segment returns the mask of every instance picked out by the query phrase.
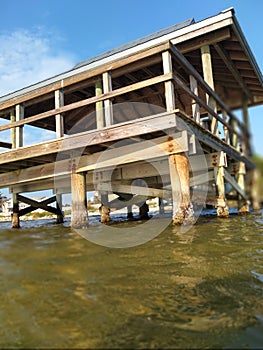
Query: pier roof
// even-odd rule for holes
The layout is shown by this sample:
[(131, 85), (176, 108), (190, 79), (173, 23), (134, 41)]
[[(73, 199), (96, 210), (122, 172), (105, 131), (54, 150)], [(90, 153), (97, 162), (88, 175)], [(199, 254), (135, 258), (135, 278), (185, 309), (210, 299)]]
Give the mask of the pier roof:
[(76, 65), (70, 70), (45, 80), (16, 91), (4, 96), (0, 97), (0, 116), (5, 118), (5, 110), (11, 107), (15, 104), (28, 101), (27, 104), (35, 104), (34, 99), (42, 95), (50, 93), (61, 87), (62, 88), (69, 86), (72, 82), (72, 77), (74, 77), (74, 82), (82, 82), (84, 72), (86, 77), (89, 71), (91, 76), (100, 67), (105, 67), (105, 70), (110, 70), (112, 63), (166, 42), (170, 42), (176, 46), (181, 53), (183, 53), (188, 60), (201, 75), (202, 73), (202, 67), (200, 53), (200, 48), (205, 45), (210, 45), (213, 62), (213, 68), (215, 88), (220, 97), (226, 100), (231, 108), (241, 108), (242, 105), (241, 96), (245, 94), (248, 98), (248, 106), (254, 106), (263, 103), (263, 79), (261, 71), (237, 20), (235, 14), (234, 9), (230, 8), (221, 12), (216, 15), (197, 22), (192, 19), (187, 20), (134, 41), (81, 62)]

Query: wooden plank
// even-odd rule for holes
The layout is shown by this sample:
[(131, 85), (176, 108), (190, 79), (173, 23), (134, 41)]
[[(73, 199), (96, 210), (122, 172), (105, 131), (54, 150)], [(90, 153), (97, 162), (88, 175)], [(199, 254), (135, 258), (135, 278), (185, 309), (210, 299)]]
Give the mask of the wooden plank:
[[(136, 162), (140, 161), (145, 160), (149, 162), (152, 159), (165, 157), (169, 155), (188, 151), (188, 142), (187, 131), (177, 133), (146, 141), (142, 141), (134, 144), (124, 146), (119, 148), (115, 148), (109, 149), (104, 153), (103, 157), (97, 157), (96, 154), (90, 156), (86, 164), (84, 158), (81, 158), (79, 163), (77, 167), (77, 171), (80, 172), (93, 170), (95, 165), (95, 169), (101, 169), (109, 167), (114, 167), (118, 164), (124, 164)], [(96, 161), (90, 161), (91, 157), (95, 157)]]
[(206, 45), (211, 45), (222, 41), (230, 38), (231, 36), (230, 29), (228, 28), (222, 28), (213, 32), (205, 33), (202, 34), (197, 37), (190, 39), (185, 42), (180, 42), (180, 37), (175, 40), (171, 40), (176, 46), (180, 52), (184, 54), (191, 51), (199, 49), (203, 46)]
[[(107, 151), (107, 155), (105, 152), (101, 152), (81, 157), (78, 164), (76, 164), (76, 172), (90, 171), (96, 169), (96, 171), (109, 167), (116, 167), (116, 164), (126, 164), (144, 160), (148, 161), (151, 159), (165, 157), (170, 154), (178, 152), (184, 152), (188, 150), (187, 134), (185, 130), (184, 132), (174, 134), (174, 138), (172, 141), (172, 135), (158, 138), (153, 141), (142, 141), (138, 143), (121, 147), (120, 149), (111, 149)], [(3, 174), (0, 174), (0, 182), (3, 187), (46, 179), (69, 174), (71, 170), (70, 165), (70, 159), (66, 160), (58, 161), (55, 163), (50, 163)], [(167, 143), (167, 138), (169, 139)]]
[(152, 85), (171, 80), (172, 78), (171, 72), (163, 75), (152, 78), (120, 88), (113, 91), (86, 99), (66, 105), (59, 108), (53, 109), (22, 120), (7, 124), (0, 127), (0, 131), (9, 129), (13, 127), (16, 127), (32, 123), (36, 121), (44, 119), (48, 117), (54, 116), (57, 114), (64, 113), (68, 111), (99, 102), (127, 93)]
[(12, 162), (29, 158), (38, 157), (56, 153), (69, 151), (76, 148), (80, 148), (112, 141), (118, 140), (122, 138), (127, 138), (160, 130), (165, 130), (176, 126), (176, 120), (175, 113), (161, 113), (161, 114), (149, 117), (143, 118), (137, 121), (131, 121), (112, 126), (111, 128), (106, 128), (102, 130), (93, 130), (69, 136), (60, 140), (54, 140), (30, 146), (23, 147), (23, 149), (18, 149), (8, 152), (0, 153), (0, 164), (5, 164)]
[(145, 187), (133, 185), (127, 185), (112, 181), (114, 182), (106, 183), (101, 182), (96, 185), (96, 190), (103, 191), (108, 191), (113, 193), (115, 192), (122, 193), (126, 193), (136, 195), (142, 195), (148, 198), (160, 197), (161, 198), (171, 198), (171, 191), (162, 189), (158, 189), (150, 187)]

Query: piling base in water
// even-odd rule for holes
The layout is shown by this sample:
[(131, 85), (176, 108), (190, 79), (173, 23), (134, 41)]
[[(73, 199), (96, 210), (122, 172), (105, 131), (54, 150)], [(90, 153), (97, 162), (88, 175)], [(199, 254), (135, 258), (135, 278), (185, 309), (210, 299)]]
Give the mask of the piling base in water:
[(195, 220), (193, 207), (191, 204), (190, 206), (184, 207), (180, 207), (173, 215), (173, 221), (172, 219), (173, 225), (191, 225), (195, 223)]
[(99, 209), (99, 210), (101, 217), (101, 223), (105, 223), (110, 222), (110, 210), (107, 206), (103, 205), (102, 204), (100, 208)]
[(246, 215), (250, 213), (250, 210), (249, 205), (247, 202), (245, 203), (238, 208), (238, 214), (241, 215)]
[(217, 216), (221, 218), (225, 218), (229, 217), (229, 210), (225, 200), (226, 199), (218, 198), (217, 203)]

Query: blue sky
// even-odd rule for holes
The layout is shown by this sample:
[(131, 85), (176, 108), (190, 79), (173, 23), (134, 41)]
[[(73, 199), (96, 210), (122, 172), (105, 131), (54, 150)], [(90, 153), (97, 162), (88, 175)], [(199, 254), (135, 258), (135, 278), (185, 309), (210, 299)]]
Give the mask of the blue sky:
[[(197, 21), (212, 16), (229, 7), (234, 7), (237, 18), (260, 67), (263, 71), (263, 56), (262, 41), (263, 23), (262, 19), (263, 7), (263, 0), (183, 0), (158, 0), (102, 0), (98, 1), (82, 0), (14, 0), (12, 1), (3, 1), (1, 5), (0, 38), (0, 96), (72, 68), (78, 62), (115, 47), (192, 17)], [(255, 151), (263, 156), (263, 107), (250, 108), (252, 131)]]

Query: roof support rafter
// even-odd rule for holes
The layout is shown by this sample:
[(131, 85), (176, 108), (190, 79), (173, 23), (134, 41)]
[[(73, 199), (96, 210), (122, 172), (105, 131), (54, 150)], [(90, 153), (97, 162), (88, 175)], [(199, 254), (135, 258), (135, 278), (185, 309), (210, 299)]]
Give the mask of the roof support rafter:
[(247, 97), (253, 102), (253, 97), (249, 91), (249, 90), (245, 83), (240, 75), (238, 70), (233, 63), (230, 57), (224, 48), (219, 44), (215, 44), (213, 45), (218, 54), (234, 77), (240, 86)]

